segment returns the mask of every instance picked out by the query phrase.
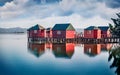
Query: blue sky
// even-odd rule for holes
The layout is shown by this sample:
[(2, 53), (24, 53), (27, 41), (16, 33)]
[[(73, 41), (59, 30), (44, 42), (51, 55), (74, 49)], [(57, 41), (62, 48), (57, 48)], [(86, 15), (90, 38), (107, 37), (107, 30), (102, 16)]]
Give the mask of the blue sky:
[(115, 13), (118, 13), (120, 10), (120, 0), (0, 0), (0, 27), (28, 27), (32, 26), (36, 24), (40, 24), (44, 26), (45, 27), (52, 27), (57, 23), (72, 23), (75, 28), (84, 28), (91, 25), (97, 25), (95, 26), (104, 25), (108, 25), (108, 23), (112, 23), (111, 19), (110, 19), (111, 17), (115, 18), (116, 17)]

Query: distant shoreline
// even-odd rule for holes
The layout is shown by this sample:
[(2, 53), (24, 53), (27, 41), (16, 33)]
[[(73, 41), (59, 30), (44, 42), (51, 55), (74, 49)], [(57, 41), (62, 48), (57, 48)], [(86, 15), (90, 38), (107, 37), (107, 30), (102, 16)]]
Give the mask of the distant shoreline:
[(16, 33), (0, 33), (1, 34), (26, 34), (26, 32), (18, 32)]

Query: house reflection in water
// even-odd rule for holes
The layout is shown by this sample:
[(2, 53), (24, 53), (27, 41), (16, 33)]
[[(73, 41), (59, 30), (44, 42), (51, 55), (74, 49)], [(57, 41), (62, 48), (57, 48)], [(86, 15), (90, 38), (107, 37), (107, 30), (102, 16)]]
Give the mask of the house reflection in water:
[(98, 54), (100, 54), (101, 50), (99, 49), (101, 49), (101, 45), (99, 44), (84, 44), (84, 53), (90, 56), (94, 56)]
[(113, 44), (84, 44), (84, 53), (90, 56), (95, 56), (101, 53), (101, 51), (106, 51), (111, 49), (112, 45)]
[(62, 44), (53, 44), (52, 48), (53, 52), (53, 54), (54, 54), (56, 58), (71, 58), (73, 56), (74, 52), (74, 47), (75, 47), (74, 43), (64, 43)]
[(45, 46), (46, 44), (46, 48), (52, 50), (52, 43), (46, 43)]
[(111, 49), (112, 48), (112, 44), (101, 44), (101, 51), (107, 51)]
[(28, 48), (29, 52), (30, 52), (36, 56), (37, 57), (42, 56), (40, 55), (44, 54), (45, 50), (45, 44), (41, 44), (33, 43), (28, 43)]

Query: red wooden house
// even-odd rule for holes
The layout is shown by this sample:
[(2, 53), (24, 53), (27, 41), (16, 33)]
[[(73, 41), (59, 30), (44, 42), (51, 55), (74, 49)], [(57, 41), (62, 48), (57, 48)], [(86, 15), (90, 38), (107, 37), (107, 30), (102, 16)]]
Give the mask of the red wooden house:
[(84, 30), (84, 38), (97, 38), (95, 39), (100, 38), (101, 38), (101, 31), (98, 27), (92, 26), (89, 27), (85, 29)]
[(44, 54), (46, 45), (44, 44), (31, 43), (28, 43), (28, 49), (31, 53), (37, 57), (38, 57)]
[(53, 43), (52, 47), (53, 53), (55, 56), (55, 57), (59, 58), (57, 57), (67, 58), (71, 58), (74, 52), (74, 47), (76, 46), (72, 43), (65, 43), (57, 44)]
[(101, 38), (111, 37), (109, 36), (111, 36), (110, 31), (108, 26), (101, 26), (97, 27), (101, 30)]
[(101, 45), (99, 44), (84, 44), (84, 53), (90, 56), (94, 56), (100, 54), (101, 50)]
[(47, 28), (46, 31), (46, 37), (48, 38), (52, 38), (52, 28)]
[(36, 25), (32, 27), (27, 30), (28, 31), (27, 34), (28, 32), (28, 37), (31, 38), (44, 38), (46, 34), (45, 29), (45, 28), (37, 24), (38, 25)]
[(75, 38), (75, 30), (73, 26), (71, 25), (73, 24), (68, 23), (66, 24), (57, 24), (53, 27), (52, 32), (52, 37), (55, 38)]

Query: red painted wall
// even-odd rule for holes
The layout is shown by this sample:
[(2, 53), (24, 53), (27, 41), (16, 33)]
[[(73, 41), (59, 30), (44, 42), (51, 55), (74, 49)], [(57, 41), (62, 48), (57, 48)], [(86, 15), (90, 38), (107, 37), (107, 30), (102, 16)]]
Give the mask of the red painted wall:
[(84, 38), (101, 38), (101, 30), (97, 29), (93, 30), (84, 30)]
[(111, 35), (109, 30), (105, 31), (101, 31), (101, 38), (104, 38), (112, 36)]
[(101, 37), (103, 38), (107, 37), (107, 31), (101, 31)]
[(30, 30), (32, 31), (28, 31), (28, 37), (33, 38), (31, 37), (40, 38), (44, 38), (45, 36), (45, 30), (37, 30), (37, 33), (34, 33), (34, 30)]
[(69, 31), (71, 30), (67, 31), (66, 32), (66, 38), (75, 38), (75, 31), (71, 31), (73, 30)]
[(61, 31), (61, 34), (57, 34), (58, 31), (52, 31), (53, 38), (66, 38), (66, 31)]
[(45, 36), (45, 32), (46, 34), (45, 30), (38, 30), (37, 33), (37, 37), (44, 38)]
[(53, 38), (75, 38), (75, 31), (61, 31), (60, 30), (61, 34), (57, 34), (58, 31), (52, 31)]
[(94, 38), (94, 30), (84, 30), (84, 38)]
[(46, 31), (46, 37), (51, 38), (52, 38), (52, 30), (48, 31)]
[(101, 38), (101, 30), (97, 29), (95, 29), (93, 35), (94, 33), (94, 37), (92, 38), (98, 38), (96, 39)]

